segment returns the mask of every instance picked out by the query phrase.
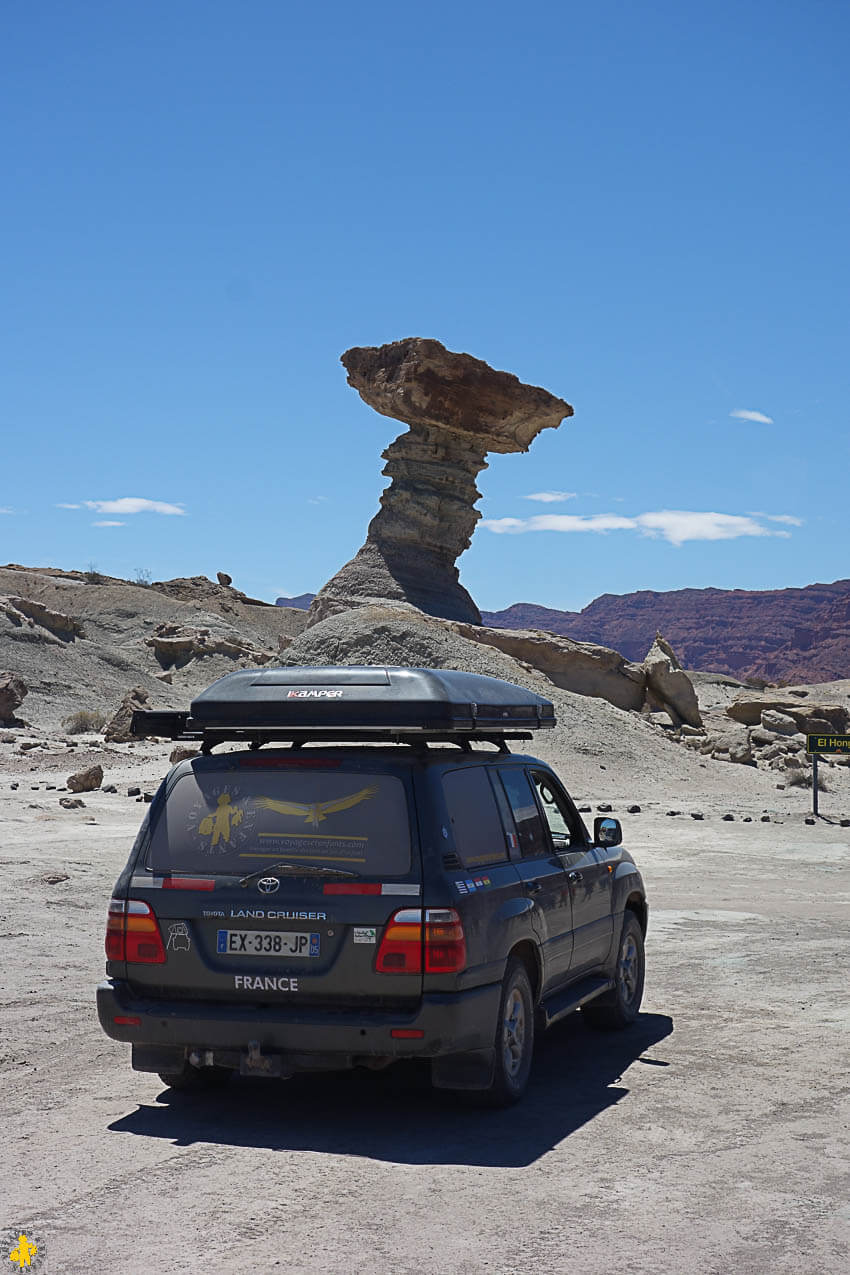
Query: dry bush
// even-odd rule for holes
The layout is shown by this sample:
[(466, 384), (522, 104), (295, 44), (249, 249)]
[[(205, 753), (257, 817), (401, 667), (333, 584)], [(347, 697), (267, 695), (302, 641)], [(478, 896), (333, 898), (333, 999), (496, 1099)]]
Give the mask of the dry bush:
[(61, 725), (66, 734), (73, 735), (98, 732), (102, 730), (107, 720), (106, 714), (96, 710), (80, 710), (62, 720)]
[[(797, 787), (812, 788), (812, 775), (813, 773), (811, 769), (800, 770), (792, 771), (786, 776), (786, 785), (789, 787)], [(818, 790), (825, 792), (829, 790), (823, 771), (819, 770), (818, 775)]]

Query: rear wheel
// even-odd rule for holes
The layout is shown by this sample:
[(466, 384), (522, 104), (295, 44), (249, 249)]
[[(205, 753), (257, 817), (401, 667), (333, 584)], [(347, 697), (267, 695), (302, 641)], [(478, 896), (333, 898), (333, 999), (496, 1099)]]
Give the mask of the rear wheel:
[(159, 1072), (159, 1077), (162, 1082), (176, 1091), (185, 1092), (201, 1092), (222, 1087), (230, 1081), (231, 1071), (227, 1068), (214, 1066), (200, 1068), (192, 1066), (189, 1062), (184, 1062), (183, 1067), (177, 1072)]
[(643, 935), (640, 924), (634, 913), (626, 912), (618, 950), (614, 990), (584, 1005), (581, 1012), (584, 1018), (592, 1027), (603, 1030), (612, 1030), (624, 1028), (634, 1022), (638, 1015), (643, 994), (645, 973), (645, 961)]
[(495, 1040), (495, 1058), (493, 1079), (487, 1089), (471, 1092), (468, 1096), (478, 1104), (495, 1107), (510, 1106), (522, 1097), (528, 1082), (534, 1048), (535, 1022), (532, 988), (525, 964), (516, 957), (509, 962), (503, 983)]

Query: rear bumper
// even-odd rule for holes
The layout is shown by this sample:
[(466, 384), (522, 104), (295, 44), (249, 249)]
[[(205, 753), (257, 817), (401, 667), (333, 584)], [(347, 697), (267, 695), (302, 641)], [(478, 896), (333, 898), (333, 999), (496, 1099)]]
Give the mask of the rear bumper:
[[(339, 1066), (349, 1066), (353, 1057), (431, 1057), (492, 1047), (501, 994), (499, 983), (455, 993), (427, 993), (412, 1013), (307, 1010), (288, 1006), (278, 1008), (190, 1001), (157, 1000), (133, 996), (125, 982), (107, 979), (97, 987), (97, 1007), (101, 1026), (110, 1038), (136, 1045), (151, 1045), (183, 1049), (243, 1051), (255, 1040), (264, 1052), (297, 1055), (339, 1055)], [(423, 1037), (401, 1039), (391, 1036), (392, 1029), (423, 1031)], [(115, 1017), (141, 1019), (139, 1024), (115, 1023)]]

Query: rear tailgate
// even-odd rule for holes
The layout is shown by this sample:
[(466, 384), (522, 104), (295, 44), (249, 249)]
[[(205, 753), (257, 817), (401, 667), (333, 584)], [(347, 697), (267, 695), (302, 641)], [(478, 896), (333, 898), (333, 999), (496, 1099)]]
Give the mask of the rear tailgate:
[(304, 758), (290, 766), (272, 756), (237, 756), (197, 759), (171, 783), (130, 882), (129, 897), (147, 903), (159, 922), (165, 953), (164, 963), (127, 965), (128, 978), (135, 993), (172, 999), (311, 1005), (322, 1008), (415, 1006), (422, 994), (422, 974), (378, 974), (374, 962), (382, 933), (397, 908), (420, 906), (422, 873), (408, 767), (377, 774), (347, 756), (343, 763)]

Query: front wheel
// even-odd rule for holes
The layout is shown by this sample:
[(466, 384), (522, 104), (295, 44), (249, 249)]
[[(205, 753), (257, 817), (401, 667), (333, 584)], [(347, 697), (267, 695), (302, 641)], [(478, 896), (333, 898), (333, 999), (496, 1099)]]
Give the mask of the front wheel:
[(470, 1092), (469, 1097), (478, 1104), (493, 1107), (505, 1107), (517, 1102), (522, 1097), (528, 1082), (534, 1047), (535, 1028), (533, 994), (526, 965), (515, 957), (509, 962), (503, 983), (494, 1046), (495, 1052), (494, 1071), (491, 1084), (484, 1090)]
[(621, 1029), (636, 1021), (643, 995), (645, 974), (645, 960), (643, 934), (638, 918), (631, 912), (626, 912), (618, 950), (614, 990), (584, 1005), (581, 1012), (588, 1024), (597, 1029), (606, 1030)]

